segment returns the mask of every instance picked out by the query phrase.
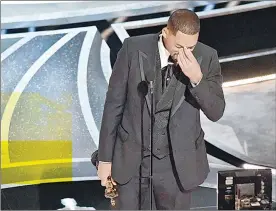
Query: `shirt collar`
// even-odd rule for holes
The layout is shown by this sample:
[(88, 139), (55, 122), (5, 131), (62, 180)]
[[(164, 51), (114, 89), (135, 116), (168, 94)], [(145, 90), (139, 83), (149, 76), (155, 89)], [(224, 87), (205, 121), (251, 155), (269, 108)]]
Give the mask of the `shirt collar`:
[(161, 69), (166, 66), (168, 65), (168, 59), (170, 55), (170, 54), (167, 50), (164, 45), (163, 40), (162, 34), (160, 34), (159, 37), (158, 46), (160, 58), (161, 64)]

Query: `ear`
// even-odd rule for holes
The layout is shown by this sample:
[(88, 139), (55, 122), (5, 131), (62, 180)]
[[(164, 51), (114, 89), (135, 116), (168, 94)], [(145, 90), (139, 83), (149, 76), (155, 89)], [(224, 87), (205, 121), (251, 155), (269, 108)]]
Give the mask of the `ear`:
[(165, 26), (162, 30), (162, 36), (165, 38), (167, 38), (169, 34), (169, 29), (166, 27)]

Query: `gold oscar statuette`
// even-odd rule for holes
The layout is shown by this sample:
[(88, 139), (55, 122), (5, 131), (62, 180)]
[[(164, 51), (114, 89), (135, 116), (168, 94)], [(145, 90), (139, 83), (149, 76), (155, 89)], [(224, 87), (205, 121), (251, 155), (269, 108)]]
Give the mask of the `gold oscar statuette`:
[(107, 179), (107, 182), (105, 192), (105, 197), (110, 199), (111, 201), (111, 205), (114, 206), (116, 205), (115, 200), (116, 197), (118, 197), (118, 194), (116, 185), (113, 184), (110, 175)]

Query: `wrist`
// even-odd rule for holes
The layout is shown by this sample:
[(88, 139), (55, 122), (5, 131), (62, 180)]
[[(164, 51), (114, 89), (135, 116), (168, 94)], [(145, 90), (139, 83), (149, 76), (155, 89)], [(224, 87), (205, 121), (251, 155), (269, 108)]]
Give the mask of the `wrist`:
[(197, 85), (199, 82), (200, 84), (201, 79), (202, 80), (203, 75), (201, 72), (195, 77), (190, 79), (190, 81), (192, 84)]

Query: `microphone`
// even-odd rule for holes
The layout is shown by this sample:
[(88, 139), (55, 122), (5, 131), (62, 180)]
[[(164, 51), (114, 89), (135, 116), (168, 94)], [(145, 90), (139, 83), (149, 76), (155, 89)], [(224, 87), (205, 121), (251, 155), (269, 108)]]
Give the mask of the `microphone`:
[(146, 81), (142, 81), (138, 84), (137, 89), (140, 96), (141, 97), (145, 97), (147, 95), (148, 91), (148, 83)]
[[(144, 133), (143, 126), (144, 122), (143, 118), (144, 114), (144, 109), (145, 97), (148, 93), (148, 84), (146, 81), (142, 81), (138, 84), (137, 89), (138, 93), (141, 99), (141, 118), (140, 120), (141, 126), (140, 130), (141, 134), (141, 159), (143, 159), (144, 155)], [(139, 173), (139, 210), (141, 210), (142, 200), (142, 191), (141, 193), (142, 187), (142, 167), (140, 164)]]

